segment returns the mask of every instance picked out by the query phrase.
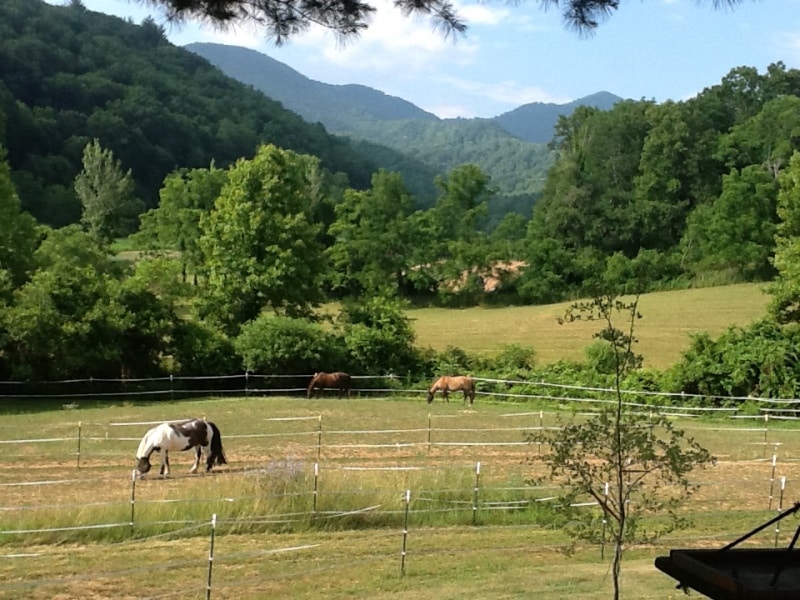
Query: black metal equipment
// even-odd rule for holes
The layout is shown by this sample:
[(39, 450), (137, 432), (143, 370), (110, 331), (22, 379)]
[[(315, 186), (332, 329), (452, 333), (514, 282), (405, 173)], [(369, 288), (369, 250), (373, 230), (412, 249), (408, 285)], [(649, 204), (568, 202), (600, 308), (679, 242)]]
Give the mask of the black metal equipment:
[(712, 550), (684, 549), (671, 550), (669, 556), (656, 557), (655, 562), (656, 567), (679, 582), (678, 587), (688, 593), (690, 588), (714, 600), (800, 600), (800, 550), (794, 549), (800, 535), (800, 526), (786, 549), (740, 549), (735, 546), (771, 525), (800, 510), (800, 502), (792, 507), (721, 549)]

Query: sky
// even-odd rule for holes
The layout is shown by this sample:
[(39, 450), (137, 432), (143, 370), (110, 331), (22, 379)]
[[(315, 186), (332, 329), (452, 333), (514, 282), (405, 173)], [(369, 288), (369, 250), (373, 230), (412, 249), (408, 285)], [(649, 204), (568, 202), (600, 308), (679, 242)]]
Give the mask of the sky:
[[(171, 25), (157, 8), (137, 0), (82, 0), (87, 9), (127, 18), (138, 24), (148, 15), (164, 27), (170, 41), (179, 46), (194, 42), (211, 42), (252, 48), (289, 66), (310, 79), (331, 84), (361, 84), (404, 99), (442, 118), (494, 117), (531, 102), (563, 104), (603, 90), (634, 100), (683, 101), (720, 82), (734, 67), (747, 66), (764, 73), (768, 65), (780, 61), (788, 68), (800, 68), (800, 0), (744, 0), (733, 8), (713, 8), (714, 0), (620, 0), (620, 8), (588, 36), (566, 27), (558, 9), (544, 10), (537, 0), (454, 1), (457, 11), (469, 26), (465, 35), (447, 39), (427, 21), (403, 16), (385, 0), (369, 0), (378, 10), (366, 32), (342, 45), (331, 32), (315, 27), (278, 47), (261, 32), (242, 25), (226, 31), (195, 23)], [(48, 0), (55, 5), (66, 0)]]

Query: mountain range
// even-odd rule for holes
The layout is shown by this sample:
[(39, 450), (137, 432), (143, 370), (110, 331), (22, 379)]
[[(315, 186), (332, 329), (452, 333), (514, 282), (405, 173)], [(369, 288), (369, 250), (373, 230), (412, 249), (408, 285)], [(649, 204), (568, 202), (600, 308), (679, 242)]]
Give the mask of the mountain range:
[(623, 99), (608, 92), (599, 92), (566, 104), (530, 103), (493, 118), (442, 119), (405, 100), (362, 85), (334, 85), (312, 80), (283, 63), (253, 49), (210, 43), (192, 43), (183, 47), (206, 59), (228, 76), (251, 86), (311, 123), (321, 123), (330, 133), (345, 136), (373, 156), (381, 157), (380, 147), (392, 149), (406, 158), (399, 160), (395, 154), (380, 161), (385, 168), (400, 172), (411, 192), (429, 202), (435, 194), (432, 178), (465, 163), (477, 164), (492, 180), (500, 195), (515, 198), (505, 206), (529, 216), (529, 209), (542, 187), (554, 157), (547, 145), (552, 139), (559, 116), (571, 114), (578, 106), (591, 106), (605, 111)]

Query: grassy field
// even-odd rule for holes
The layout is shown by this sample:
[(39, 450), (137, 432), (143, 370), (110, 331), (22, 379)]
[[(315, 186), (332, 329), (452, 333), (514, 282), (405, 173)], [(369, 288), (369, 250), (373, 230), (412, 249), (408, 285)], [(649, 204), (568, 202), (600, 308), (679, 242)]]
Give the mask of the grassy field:
[[(77, 409), (9, 410), (0, 420), (4, 459), (0, 464), (0, 598), (205, 598), (211, 540), (211, 514), (218, 516), (214, 540), (213, 598), (407, 598), (418, 600), (461, 598), (467, 593), (482, 598), (516, 598), (536, 594), (540, 600), (610, 597), (608, 561), (600, 558), (600, 547), (578, 546), (568, 553), (570, 540), (547, 517), (546, 499), (555, 491), (525, 484), (525, 480), (542, 472), (536, 458), (544, 449), (522, 443), (526, 430), (558, 424), (556, 412), (545, 405), (509, 404), (479, 396), (472, 411), (455, 402), (426, 405), (421, 397), (333, 399), (277, 398), (210, 399), (178, 402), (140, 402), (132, 398), (104, 404), (81, 403)], [(700, 489), (684, 509), (694, 525), (653, 546), (632, 548), (623, 565), (624, 598), (679, 598), (674, 581), (653, 567), (653, 559), (675, 547), (720, 547), (773, 517), (780, 501), (785, 508), (800, 492), (800, 430), (788, 423), (690, 420), (678, 422), (718, 457), (716, 465), (693, 476)], [(230, 464), (207, 475), (185, 476), (192, 459), (189, 453), (172, 456), (173, 477), (133, 481), (134, 452), (148, 422), (205, 415), (219, 425)], [(406, 490), (411, 493), (404, 577), (400, 577)], [(778, 534), (771, 528), (754, 539), (756, 545), (772, 547)], [(779, 541), (785, 547), (796, 523), (787, 523)], [(775, 484), (786, 476), (785, 493)], [(778, 467), (770, 468), (774, 452)]]
[[(492, 356), (505, 344), (516, 344), (533, 347), (537, 361), (542, 365), (562, 359), (584, 360), (584, 348), (592, 342), (592, 334), (601, 328), (597, 323), (576, 323), (559, 325), (557, 319), (563, 317), (569, 302), (555, 305), (494, 308), (441, 309), (417, 309), (409, 311), (420, 346), (442, 350), (449, 346), (459, 347), (468, 352)], [(701, 332), (718, 335), (731, 325), (745, 326), (764, 315), (769, 299), (760, 284), (737, 285), (652, 293), (641, 297), (639, 306), (643, 318), (636, 323), (635, 335), (639, 340), (638, 351), (643, 354), (645, 367), (664, 368), (674, 364), (690, 343), (690, 334)]]

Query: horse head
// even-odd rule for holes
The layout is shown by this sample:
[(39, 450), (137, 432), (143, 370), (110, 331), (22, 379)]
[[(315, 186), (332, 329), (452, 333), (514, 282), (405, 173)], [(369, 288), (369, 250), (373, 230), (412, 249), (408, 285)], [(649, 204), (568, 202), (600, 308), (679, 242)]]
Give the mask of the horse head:
[(147, 455), (139, 458), (136, 470), (139, 475), (142, 476), (151, 470), (152, 466)]
[(433, 401), (434, 397), (434, 392), (433, 390), (429, 390), (427, 394), (427, 403), (429, 404)]

